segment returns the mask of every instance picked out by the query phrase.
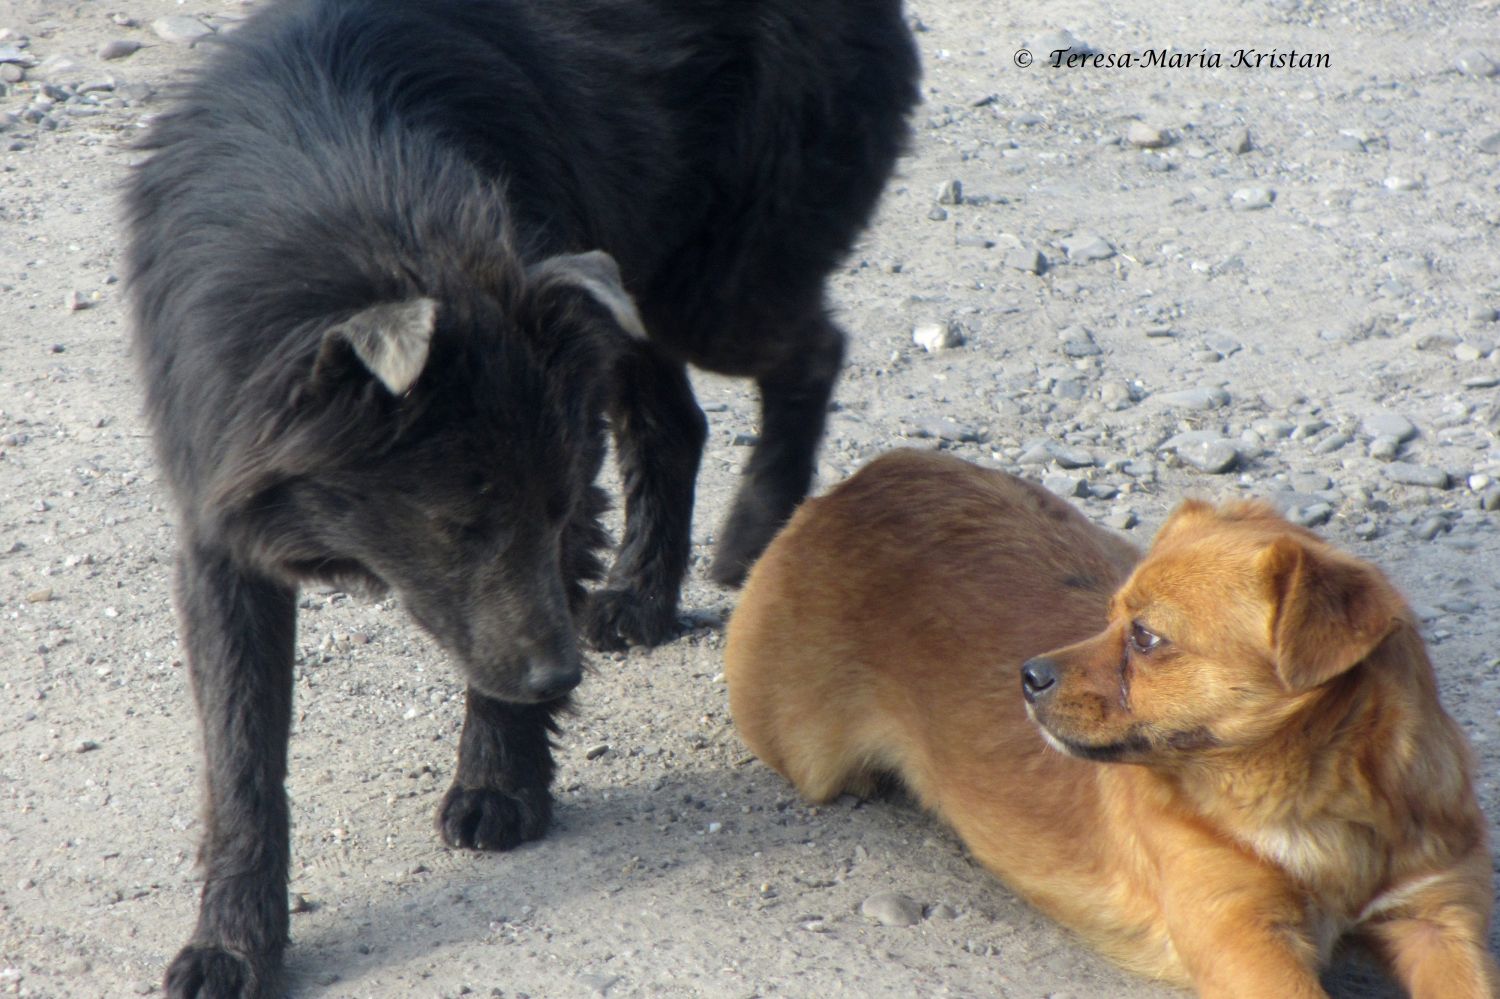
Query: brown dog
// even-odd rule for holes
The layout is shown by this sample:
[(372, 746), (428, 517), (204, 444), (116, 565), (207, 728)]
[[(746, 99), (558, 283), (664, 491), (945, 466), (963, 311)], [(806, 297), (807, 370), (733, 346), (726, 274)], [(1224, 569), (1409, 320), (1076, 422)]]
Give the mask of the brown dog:
[(1186, 503), (1174, 513), (1145, 557), (1038, 486), (935, 453), (897, 452), (884, 456), (797, 514), (756, 565), (728, 631), (727, 670), (733, 715), (749, 747), (814, 801), (868, 791), (879, 775), (896, 775), (926, 806), (950, 822), (980, 861), (1028, 899), (1130, 969), (1195, 988), (1205, 997), (1325, 997), (1316, 971), (1345, 933), (1363, 935), (1417, 999), (1492, 999), (1500, 995), (1500, 971), (1486, 947), (1493, 892), (1484, 822), (1473, 793), (1466, 741), (1439, 703), (1433, 672), (1410, 611), (1382, 574), (1254, 503)]

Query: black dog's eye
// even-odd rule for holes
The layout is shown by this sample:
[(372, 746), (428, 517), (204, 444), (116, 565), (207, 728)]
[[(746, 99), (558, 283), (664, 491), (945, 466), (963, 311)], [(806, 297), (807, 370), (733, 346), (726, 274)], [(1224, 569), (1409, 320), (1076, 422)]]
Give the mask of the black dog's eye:
[(1149, 653), (1161, 645), (1164, 640), (1158, 635), (1150, 631), (1138, 622), (1132, 622), (1129, 640), (1133, 649), (1142, 653)]

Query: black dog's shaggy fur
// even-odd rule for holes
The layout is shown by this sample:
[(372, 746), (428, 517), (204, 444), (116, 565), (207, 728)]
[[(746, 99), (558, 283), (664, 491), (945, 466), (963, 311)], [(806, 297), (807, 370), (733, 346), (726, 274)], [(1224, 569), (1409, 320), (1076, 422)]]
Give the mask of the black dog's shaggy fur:
[[(293, 0), (267, 8), (230, 37), (144, 143), (153, 153), (132, 177), (127, 196), (137, 343), (158, 443), (183, 515), (177, 593), (207, 754), (206, 877), (197, 931), (167, 973), (171, 996), (274, 996), (287, 934), (287, 810), (284, 794), (297, 583), (312, 578), (392, 588), (456, 659), (470, 686), (456, 778), (438, 813), (441, 835), (452, 845), (503, 850), (544, 832), (550, 813), (552, 719), (580, 675), (575, 616), (595, 644), (657, 643), (670, 633), (690, 545), (689, 519), (705, 424), (685, 378), (686, 363), (758, 380), (765, 409), (761, 438), (719, 545), (713, 576), (734, 584), (806, 491), (844, 339), (824, 310), (824, 282), (866, 222), (903, 141), (918, 68), (898, 0), (423, 0)], [(608, 580), (590, 595), (603, 497), (595, 487), (606, 412), (613, 422), (626, 496), (626, 531)]]

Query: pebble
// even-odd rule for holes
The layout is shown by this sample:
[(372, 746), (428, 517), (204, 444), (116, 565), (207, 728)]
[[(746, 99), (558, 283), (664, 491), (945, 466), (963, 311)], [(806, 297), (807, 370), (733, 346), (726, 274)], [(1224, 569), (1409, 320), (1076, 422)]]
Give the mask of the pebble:
[(105, 61), (122, 59), (134, 54), (141, 48), (141, 44), (138, 40), (130, 39), (114, 39), (103, 44), (96, 51), (97, 57)]
[(1377, 460), (1388, 462), (1394, 460), (1400, 452), (1401, 442), (1396, 437), (1389, 435), (1381, 435), (1373, 438), (1369, 445), (1369, 456)]
[(1191, 431), (1174, 436), (1162, 445), (1161, 449), (1175, 452), (1180, 460), (1194, 468), (1209, 474), (1223, 474), (1233, 469), (1241, 460), (1241, 453), (1234, 442), (1211, 431)]
[(1352, 439), (1348, 434), (1340, 432), (1329, 435), (1312, 447), (1315, 454), (1324, 455), (1332, 453), (1341, 449), (1350, 443)]
[(1137, 120), (1131, 122), (1127, 132), (1126, 139), (1131, 145), (1145, 149), (1156, 149), (1168, 145), (1170, 141), (1167, 135), (1162, 131), (1144, 122)]
[(951, 323), (947, 322), (922, 323), (913, 329), (912, 338), (914, 343), (930, 353), (934, 353), (960, 346), (964, 343), (963, 334)]
[(980, 440), (981, 436), (977, 430), (971, 427), (961, 425), (949, 419), (938, 417), (926, 417), (916, 421), (913, 432), (916, 437), (927, 439), (935, 439), (953, 442), (975, 442)]
[(1107, 241), (1097, 234), (1085, 232), (1073, 235), (1063, 240), (1062, 244), (1070, 262), (1084, 263), (1111, 258), (1116, 254), (1115, 248)]
[(1462, 52), (1455, 61), (1455, 67), (1462, 74), (1479, 78), (1488, 78), (1500, 74), (1500, 65), (1485, 52), (1475, 49)]
[(1058, 335), (1064, 352), (1067, 356), (1077, 358), (1101, 355), (1101, 349), (1095, 341), (1090, 331), (1085, 328), (1077, 326), (1069, 326), (1060, 331)]
[(64, 300), (64, 306), (67, 311), (72, 312), (80, 311), (89, 308), (93, 304), (86, 295), (75, 289), (68, 292)]
[(1317, 472), (1294, 472), (1289, 477), (1289, 481), (1294, 491), (1300, 493), (1317, 493), (1332, 488), (1332, 482), (1327, 475)]
[(863, 916), (872, 921), (887, 926), (903, 927), (916, 925), (923, 919), (923, 906), (907, 896), (894, 892), (881, 892), (867, 898), (861, 903), (860, 911)]
[(1039, 61), (1049, 61), (1052, 53), (1061, 50), (1065, 54), (1070, 53), (1087, 54), (1095, 51), (1091, 45), (1079, 39), (1066, 29), (1060, 29), (1039, 35), (1028, 42), (1027, 46)]
[(1230, 196), (1230, 205), (1233, 210), (1240, 211), (1251, 211), (1269, 208), (1273, 203), (1276, 197), (1274, 190), (1263, 187), (1249, 187), (1236, 190)]
[(1401, 192), (1420, 189), (1424, 184), (1420, 179), (1395, 175), (1384, 178), (1383, 186), (1389, 190)]
[(1322, 525), (1330, 519), (1334, 511), (1333, 505), (1325, 501), (1321, 501), (1301, 506), (1297, 506), (1287, 509), (1284, 514), (1288, 520), (1297, 525), (1310, 528)]
[(1038, 249), (1025, 247), (1015, 247), (1007, 251), (1003, 261), (1004, 265), (1013, 269), (1039, 275), (1045, 272), (1047, 265), (1045, 256)]
[(1079, 497), (1083, 495), (1086, 483), (1083, 479), (1071, 476), (1056, 474), (1043, 476), (1042, 486), (1057, 495), (1066, 498)]
[(1110, 512), (1104, 519), (1106, 526), (1119, 531), (1125, 531), (1135, 526), (1139, 521), (1134, 511), (1127, 509), (1123, 509)]
[(182, 15), (174, 15), (158, 18), (152, 24), (152, 28), (156, 35), (166, 41), (175, 44), (192, 45), (206, 36), (213, 33), (213, 29), (196, 18)]
[(602, 756), (609, 751), (609, 744), (602, 743), (590, 747), (585, 751), (584, 756), (586, 760), (594, 760)]
[(1228, 134), (1223, 143), (1224, 149), (1233, 155), (1241, 155), (1250, 151), (1253, 147), (1249, 131), (1245, 128), (1240, 128)]
[(939, 189), (936, 200), (940, 205), (958, 205), (963, 203), (963, 189), (961, 181), (953, 179), (944, 183)]
[(1201, 387), (1156, 394), (1153, 398), (1162, 404), (1169, 407), (1193, 410), (1208, 410), (1223, 407), (1230, 402), (1229, 393), (1221, 387)]
[(45, 603), (50, 602), (53, 598), (54, 592), (51, 588), (46, 588), (27, 593), (25, 597), (26, 602), (31, 603)]
[(1403, 443), (1417, 436), (1417, 428), (1408, 418), (1400, 414), (1388, 412), (1369, 414), (1361, 420), (1361, 431), (1371, 436), (1387, 436), (1396, 438), (1398, 442)]
[(1405, 462), (1393, 462), (1386, 465), (1383, 470), (1386, 477), (1397, 483), (1441, 489), (1448, 489), (1450, 482), (1449, 474), (1442, 469)]
[(1496, 132), (1480, 140), (1477, 144), (1477, 148), (1480, 152), (1491, 155), (1500, 154), (1500, 132)]

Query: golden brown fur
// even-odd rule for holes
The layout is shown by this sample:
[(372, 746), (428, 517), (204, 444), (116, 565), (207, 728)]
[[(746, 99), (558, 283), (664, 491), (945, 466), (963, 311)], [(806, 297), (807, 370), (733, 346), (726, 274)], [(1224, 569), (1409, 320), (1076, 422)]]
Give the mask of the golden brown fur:
[[(980, 861), (1028, 899), (1129, 968), (1219, 997), (1282, 999), (1324, 996), (1316, 970), (1344, 934), (1363, 935), (1417, 999), (1497, 999), (1500, 974), (1486, 944), (1493, 894), (1491, 866), (1463, 735), (1439, 705), (1433, 672), (1410, 612), (1379, 571), (1289, 524), (1262, 504), (1183, 504), (1144, 556), (1035, 485), (940, 454), (897, 451), (878, 459), (824, 497), (806, 503), (754, 568), (730, 627), (726, 657), (732, 712), (748, 746), (814, 801), (869, 789), (873, 777), (889, 772), (953, 826)], [(1032, 703), (1023, 700), (1023, 662)]]

